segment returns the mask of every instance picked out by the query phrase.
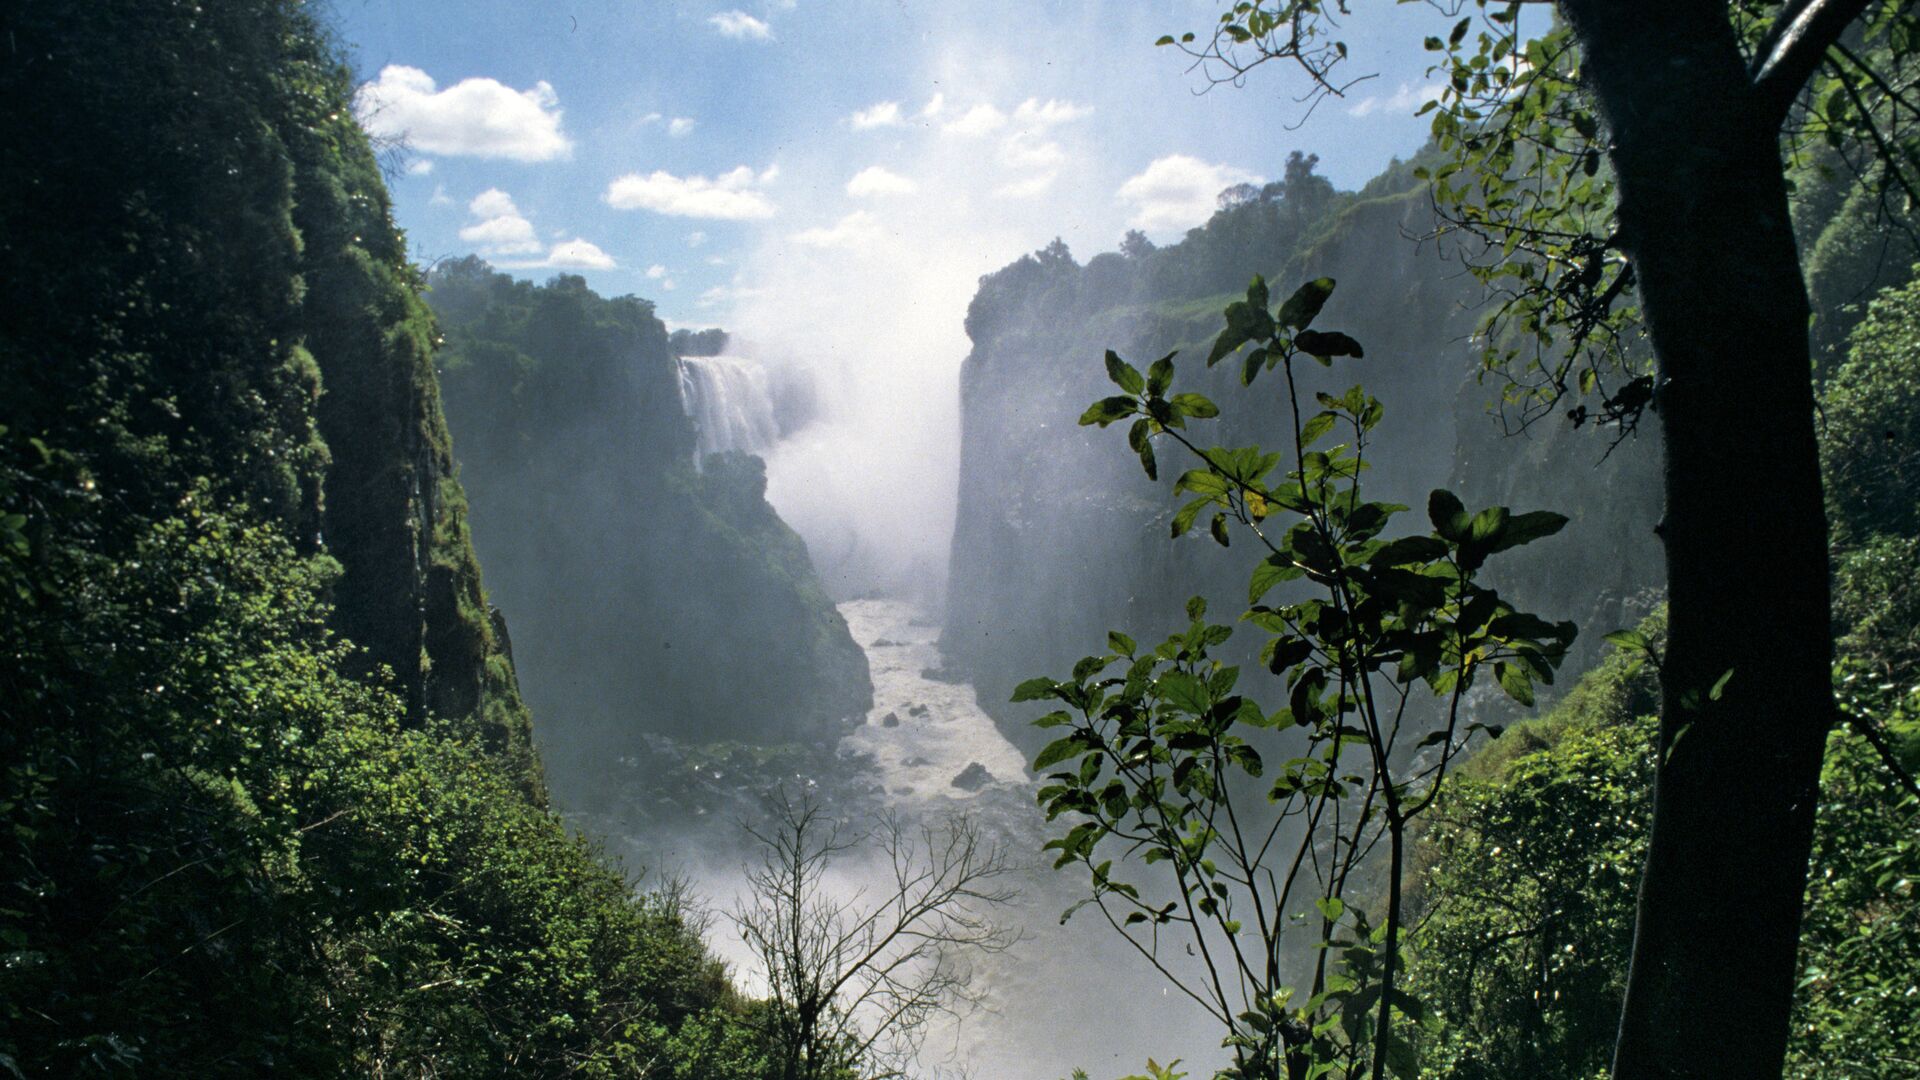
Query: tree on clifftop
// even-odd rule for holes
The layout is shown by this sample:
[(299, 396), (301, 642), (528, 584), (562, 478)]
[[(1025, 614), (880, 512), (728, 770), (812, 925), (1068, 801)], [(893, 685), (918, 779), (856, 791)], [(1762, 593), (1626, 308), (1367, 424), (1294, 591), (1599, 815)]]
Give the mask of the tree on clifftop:
[[(1672, 616), (1664, 658), (1656, 804), (1614, 1071), (1616, 1078), (1778, 1076), (1786, 1038), (1805, 878), (1823, 749), (1832, 719), (1827, 541), (1814, 428), (1808, 297), (1790, 211), (1788, 164), (1812, 147), (1850, 165), (1887, 199), (1914, 199), (1914, 50), (1920, 18), (1899, 0), (1557, 0), (1555, 25), (1531, 41), (1519, 31), (1523, 4), (1434, 0), (1455, 22), (1448, 36), (1427, 39), (1446, 84), (1433, 129), (1450, 162), (1430, 174), (1448, 233), (1481, 246), (1475, 264), (1496, 302), (1489, 320), (1490, 363), (1515, 377), (1536, 417), (1571, 394), (1599, 400), (1570, 414), (1631, 426), (1652, 407), (1666, 437), (1664, 539)], [(1347, 46), (1335, 39), (1347, 0), (1234, 4), (1210, 35), (1174, 38), (1216, 80), (1234, 82), (1269, 59), (1297, 65), (1319, 95), (1339, 95)], [(1643, 328), (1653, 348), (1652, 371), (1622, 370), (1620, 348), (1630, 328)]]

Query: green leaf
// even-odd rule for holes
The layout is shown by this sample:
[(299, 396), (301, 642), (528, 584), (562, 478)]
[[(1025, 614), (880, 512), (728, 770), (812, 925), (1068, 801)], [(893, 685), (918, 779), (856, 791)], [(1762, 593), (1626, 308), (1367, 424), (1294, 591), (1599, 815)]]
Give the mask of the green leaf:
[(1377, 567), (1398, 566), (1427, 562), (1445, 555), (1448, 549), (1443, 541), (1427, 536), (1411, 536), (1391, 541), (1375, 552), (1368, 560), (1369, 564)]
[(1177, 355), (1177, 350), (1164, 356), (1150, 365), (1147, 378), (1148, 394), (1154, 397), (1162, 396), (1170, 385), (1174, 374), (1173, 356)]
[(1272, 643), (1272, 653), (1268, 661), (1268, 668), (1273, 674), (1280, 675), (1311, 656), (1313, 649), (1312, 641), (1304, 637), (1286, 636), (1276, 638)]
[(1282, 555), (1272, 554), (1263, 559), (1252, 571), (1249, 586), (1249, 604), (1258, 604), (1263, 596), (1275, 586), (1283, 582), (1297, 579), (1304, 576), (1304, 571)]
[(1428, 510), (1430, 520), (1437, 534), (1444, 539), (1456, 543), (1467, 539), (1470, 520), (1461, 501), (1450, 492), (1443, 489), (1436, 489), (1430, 494)]
[(1333, 413), (1321, 412), (1312, 417), (1303, 424), (1300, 431), (1300, 441), (1303, 446), (1310, 446), (1326, 435), (1333, 427), (1337, 419)]
[(1167, 672), (1155, 681), (1155, 686), (1161, 698), (1182, 710), (1197, 715), (1204, 715), (1210, 706), (1206, 686), (1198, 679), (1181, 672)]
[(1269, 290), (1263, 276), (1256, 274), (1252, 279), (1246, 293), (1246, 302), (1250, 307), (1263, 311), (1269, 303)]
[(1035, 759), (1032, 766), (1033, 770), (1037, 772), (1086, 752), (1087, 748), (1081, 738), (1076, 734), (1057, 740), (1045, 747)]
[(1078, 422), (1081, 427), (1096, 424), (1103, 428), (1134, 413), (1138, 404), (1137, 399), (1131, 396), (1115, 396), (1102, 399), (1089, 407), (1081, 416)]
[(1136, 650), (1136, 643), (1134, 639), (1120, 631), (1110, 631), (1108, 636), (1110, 648), (1115, 652), (1125, 656), (1131, 657)]
[(1138, 395), (1145, 387), (1145, 380), (1139, 371), (1128, 364), (1115, 351), (1109, 350), (1105, 352), (1105, 364), (1110, 379), (1129, 394)]
[(1206, 359), (1207, 366), (1212, 367), (1221, 359), (1227, 356), (1245, 344), (1249, 339), (1244, 333), (1229, 325), (1215, 339)]
[(1201, 419), (1217, 417), (1220, 411), (1217, 405), (1203, 395), (1196, 393), (1183, 393), (1175, 395), (1170, 402), (1188, 416)]
[(1026, 680), (1017, 685), (1010, 700), (1015, 703), (1043, 699), (1052, 696), (1057, 682), (1049, 678), (1041, 677)]
[(1345, 333), (1302, 330), (1293, 339), (1296, 348), (1322, 359), (1345, 356), (1359, 358), (1365, 355), (1359, 342)]
[(1304, 330), (1319, 313), (1334, 290), (1335, 282), (1332, 278), (1322, 277), (1308, 282), (1297, 289), (1282, 306), (1276, 320), (1282, 325), (1297, 330)]
[(1264, 366), (1268, 356), (1267, 350), (1257, 349), (1249, 352), (1244, 361), (1241, 376), (1242, 386), (1250, 386)]
[(1496, 553), (1514, 548), (1557, 533), (1570, 521), (1565, 515), (1547, 511), (1534, 511), (1509, 517), (1504, 528), (1489, 550)]
[(1210, 525), (1210, 532), (1213, 539), (1222, 547), (1230, 547), (1230, 536), (1227, 530), (1224, 513), (1214, 513)]
[(1727, 685), (1735, 673), (1730, 668), (1716, 681), (1709, 691), (1709, 699), (1715, 701), (1720, 700)]
[(1505, 662), (1495, 664), (1495, 672), (1497, 680), (1506, 694), (1522, 705), (1530, 707), (1535, 704), (1531, 678), (1525, 665)]
[(1201, 498), (1188, 503), (1175, 514), (1171, 524), (1171, 537), (1176, 539), (1189, 531), (1201, 510), (1213, 502), (1212, 498)]
[(1471, 543), (1490, 545), (1496, 543), (1502, 536), (1510, 515), (1506, 507), (1490, 507), (1473, 516), (1468, 528), (1468, 538)]
[(1650, 651), (1650, 643), (1646, 636), (1638, 631), (1629, 629), (1612, 631), (1604, 636), (1604, 640), (1623, 649), (1643, 651)]

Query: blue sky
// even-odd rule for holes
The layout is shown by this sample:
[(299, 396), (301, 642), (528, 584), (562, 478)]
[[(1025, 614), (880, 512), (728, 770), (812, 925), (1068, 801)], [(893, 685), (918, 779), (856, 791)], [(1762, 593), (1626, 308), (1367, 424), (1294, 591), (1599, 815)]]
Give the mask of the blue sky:
[(863, 549), (897, 581), (939, 581), (951, 532), (959, 443), (957, 372), (970, 347), (962, 322), (979, 277), (1060, 235), (1083, 262), (1138, 226), (1163, 243), (1205, 220), (1220, 189), (1240, 180), (1277, 178), (1290, 150), (1318, 153), (1325, 176), (1352, 188), (1424, 142), (1425, 34), (1445, 33), (1446, 19), (1426, 4), (1364, 4), (1349, 29), (1350, 74), (1376, 76), (1305, 117), (1298, 75), (1276, 67), (1208, 93), (1177, 51), (1152, 45), (1161, 34), (1208, 28), (1218, 2), (1072, 3), (777, 0), (330, 0), (361, 84), (360, 115), (375, 134), (405, 146), (391, 157), (397, 213), (419, 262), (473, 253), (526, 278), (578, 271), (602, 294), (648, 297), (670, 326), (726, 327), (738, 352), (768, 367), (795, 367), (821, 389), (822, 420), (768, 454), (769, 499), (819, 554)]
[(1205, 215), (1210, 182), (1276, 176), (1288, 150), (1314, 151), (1335, 183), (1352, 187), (1421, 143), (1426, 122), (1413, 116), (1428, 60), (1419, 43), (1439, 17), (1423, 8), (1380, 5), (1353, 21), (1351, 73), (1378, 75), (1302, 121), (1297, 81), (1278, 69), (1257, 73), (1246, 88), (1205, 92), (1176, 52), (1151, 45), (1161, 33), (1205, 29), (1217, 5), (1205, 3), (827, 3), (822, 0), (674, 3), (657, 0), (333, 0), (334, 19), (363, 85), (363, 113), (376, 131), (405, 137), (409, 168), (393, 180), (399, 216), (421, 261), (476, 251), (529, 277), (571, 268), (604, 292), (647, 295), (674, 324), (726, 324), (757, 281), (755, 259), (793, 247), (923, 246), (918, 225), (960, 226), (976, 234), (974, 275), (1062, 235), (1081, 259), (1115, 246), (1126, 228), (1141, 224), (1160, 241), (1174, 238)]

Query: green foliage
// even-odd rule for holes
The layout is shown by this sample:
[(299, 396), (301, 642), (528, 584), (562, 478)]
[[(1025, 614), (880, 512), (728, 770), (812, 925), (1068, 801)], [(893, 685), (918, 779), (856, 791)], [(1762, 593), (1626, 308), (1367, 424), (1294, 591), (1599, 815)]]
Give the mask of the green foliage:
[(1423, 1047), (1423, 1060), (1433, 1075), (1452, 1077), (1591, 1077), (1603, 1075), (1610, 1059), (1635, 915), (1634, 889), (1644, 857), (1651, 798), (1653, 720), (1646, 718), (1592, 726), (1547, 722), (1560, 729), (1550, 749), (1535, 749), (1508, 760), (1495, 783), (1462, 777), (1427, 824), (1422, 858), (1431, 862), (1420, 888), (1429, 908), (1414, 938), (1410, 972), (1418, 992), (1436, 1011), (1435, 1033)]
[[(1068, 830), (1046, 843), (1058, 866), (1079, 865), (1091, 876), (1092, 902), (1121, 933), (1147, 932), (1140, 951), (1223, 1025), (1236, 1065), (1222, 1076), (1271, 1077), (1310, 1057), (1317, 1075), (1412, 1074), (1412, 1044), (1391, 1028), (1394, 1012), (1418, 1022), (1425, 1007), (1394, 983), (1403, 933), (1398, 891), (1406, 826), (1436, 799), (1452, 758), (1481, 724), (1465, 722), (1460, 705), (1477, 680), (1490, 679), (1514, 700), (1530, 706), (1535, 684), (1550, 683), (1575, 629), (1517, 611), (1474, 578), (1488, 557), (1560, 531), (1565, 517), (1493, 507), (1472, 514), (1448, 491), (1434, 491), (1427, 507), (1431, 533), (1382, 539), (1401, 507), (1362, 499), (1366, 450), (1384, 409), (1358, 385), (1340, 396), (1318, 393), (1319, 412), (1304, 413), (1294, 362), (1364, 354), (1352, 337), (1309, 328), (1335, 288), (1330, 278), (1309, 281), (1276, 307), (1259, 277), (1232, 305), (1208, 355), (1209, 366), (1244, 350), (1242, 382), (1278, 368), (1285, 378), (1294, 436), (1287, 453), (1268, 453), (1258, 446), (1202, 448), (1191, 423), (1219, 416), (1220, 409), (1200, 394), (1174, 391), (1174, 354), (1140, 371), (1109, 351), (1106, 372), (1122, 391), (1087, 407), (1081, 425), (1129, 423), (1128, 441), (1149, 477), (1157, 473), (1154, 440), (1174, 444), (1200, 462), (1173, 483), (1174, 494), (1193, 497), (1172, 518), (1175, 538), (1210, 513), (1212, 536), (1224, 547), (1238, 530), (1264, 549), (1249, 575), (1247, 621), (1262, 635), (1258, 658), (1286, 687), (1286, 705), (1270, 711), (1253, 698), (1265, 680), (1238, 694), (1242, 671), (1218, 656), (1236, 628), (1207, 621), (1205, 599), (1188, 601), (1188, 627), (1147, 650), (1118, 630), (1108, 636), (1114, 652), (1083, 658), (1068, 679), (1036, 678), (1019, 685), (1013, 700), (1057, 700), (1063, 707), (1036, 722), (1061, 733), (1033, 761), (1047, 781), (1037, 796), (1051, 821), (1066, 817)], [(1300, 1003), (1281, 976), (1284, 931), (1301, 919), (1320, 929), (1312, 988)], [(1377, 924), (1350, 901), (1348, 883), (1384, 839), (1391, 882), (1388, 911)], [(1205, 971), (1189, 980), (1167, 968), (1157, 952), (1163, 927), (1189, 939)], [(1427, 716), (1414, 692), (1422, 683), (1442, 704), (1439, 716)]]
[(1920, 286), (1911, 284), (1881, 294), (1853, 334), (1851, 352), (1824, 387), (1819, 430), (1828, 514), (1834, 543), (1836, 620), (1844, 649), (1886, 677), (1907, 683), (1920, 671), (1920, 560), (1920, 442)]
[[(1468, 762), (1426, 823), (1418, 859), (1425, 868), (1409, 897), (1420, 927), (1413, 940), (1408, 972), (1418, 992), (1436, 1011), (1421, 1046), (1423, 1076), (1469, 1078), (1521, 1076), (1586, 1080), (1606, 1073), (1630, 948), (1637, 879), (1652, 802), (1654, 671), (1647, 652), (1627, 646), (1586, 678), (1550, 715), (1517, 727)], [(1911, 988), (1920, 976), (1920, 906), (1911, 884), (1920, 874), (1920, 801), (1903, 791), (1878, 755), (1851, 729), (1841, 728), (1830, 741), (1810, 875), (1799, 984), (1787, 1075), (1794, 1077), (1890, 1078), (1906, 1075), (1915, 1047), (1911, 1029)], [(1913, 719), (1916, 703), (1843, 658), (1839, 687), (1842, 709), (1889, 732), (1909, 771), (1920, 758), (1920, 724)], [(1658, 615), (1638, 631), (1656, 656), (1665, 631)]]
[(1902, 1076), (1920, 1059), (1920, 1036), (1911, 1020), (1920, 973), (1920, 799), (1896, 785), (1885, 763), (1858, 737), (1856, 725), (1873, 722), (1889, 735), (1908, 776), (1920, 768), (1920, 694), (1890, 688), (1842, 662), (1837, 696), (1844, 712), (1855, 718), (1833, 738), (1822, 779), (1819, 824), (1809, 882), (1795, 1018), (1787, 1076), (1800, 1080), (1822, 1077), (1864, 1080)]
[(1867, 317), (1854, 332), (1850, 354), (1823, 388), (1820, 433), (1828, 510), (1836, 541), (1844, 546), (1880, 534), (1911, 536), (1920, 533), (1920, 284), (1884, 292), (1869, 305)]
[(758, 1077), (765, 1074), (754, 1007), (737, 999), (677, 900), (643, 894), (546, 811), (511, 667), (489, 624), (429, 362), (434, 335), (367, 142), (351, 120), (349, 74), (293, 0), (235, 0), (211, 5), (103, 4), (22, 12), (8, 27), (23, 60), (0, 74), (11, 95), (55, 94), (0, 119), (0, 253), (9, 318), (0, 329), (0, 1010), (0, 1071), (23, 1077), (337, 1075)]
[(396, 699), (339, 674), (346, 647), (328, 638), (322, 593), (338, 569), (328, 558), (301, 558), (271, 529), (205, 511), (156, 523), (120, 561), (58, 543), (41, 549), (32, 603), (0, 608), (10, 652), (3, 794), (10, 826), (0, 870), (9, 897), (0, 927), (11, 960), (0, 974), (6, 1008), (0, 1048), (27, 1076), (93, 1076), (127, 1064), (150, 1076), (247, 1076), (272, 1067), (308, 1074), (428, 1072), (444, 1075), (624, 1075), (659, 1053), (687, 1022), (746, 1024), (729, 987), (678, 907), (658, 896), (638, 898), (551, 814), (527, 803), (511, 770), (450, 728), (404, 729)]

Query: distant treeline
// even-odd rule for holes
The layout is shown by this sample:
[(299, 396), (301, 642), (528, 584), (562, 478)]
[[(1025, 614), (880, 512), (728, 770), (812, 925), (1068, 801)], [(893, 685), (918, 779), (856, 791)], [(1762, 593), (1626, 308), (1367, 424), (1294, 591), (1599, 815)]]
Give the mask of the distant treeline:
[(730, 337), (724, 330), (716, 328), (694, 331), (683, 328), (672, 331), (669, 338), (669, 346), (674, 356), (703, 357), (725, 354)]

